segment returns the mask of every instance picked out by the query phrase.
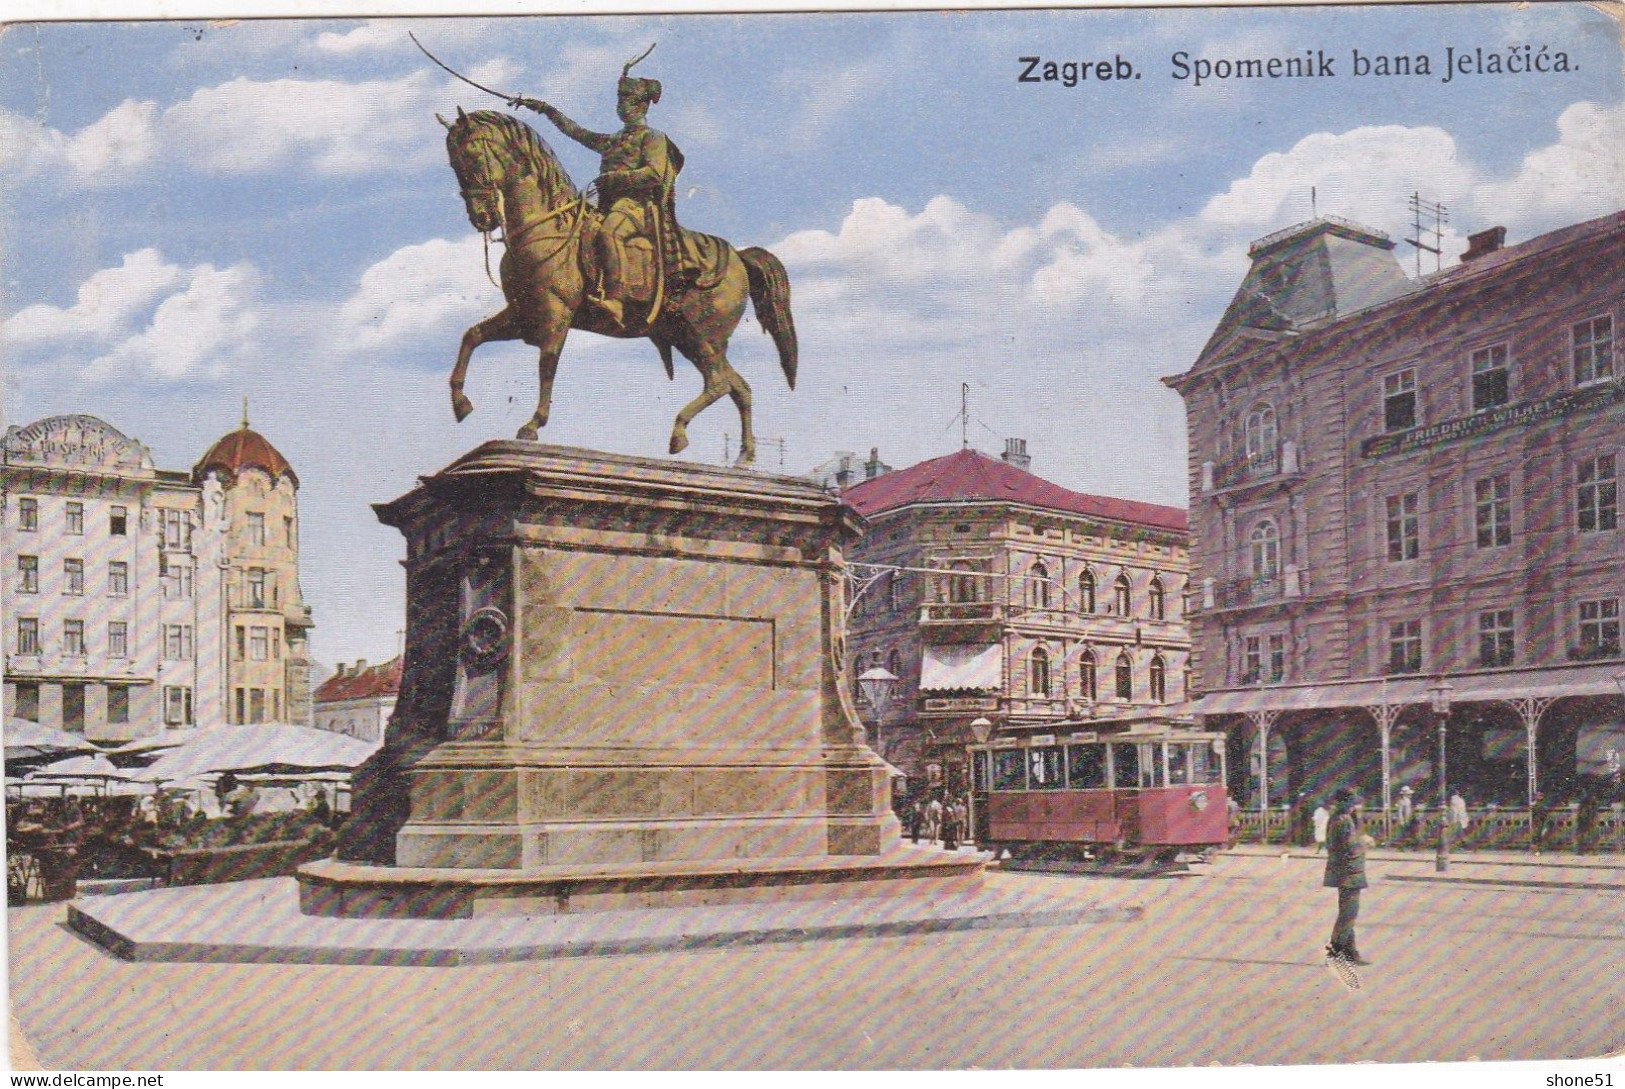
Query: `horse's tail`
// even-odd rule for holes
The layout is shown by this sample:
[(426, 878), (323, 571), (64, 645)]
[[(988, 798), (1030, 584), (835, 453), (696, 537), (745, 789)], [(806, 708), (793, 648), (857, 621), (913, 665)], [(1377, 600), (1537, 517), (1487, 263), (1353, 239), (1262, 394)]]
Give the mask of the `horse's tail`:
[(758, 319), (766, 333), (771, 335), (778, 350), (782, 368), (790, 388), (795, 388), (798, 358), (798, 342), (790, 307), (790, 287), (787, 273), (779, 259), (767, 250), (757, 246), (738, 251), (748, 273), (750, 297)]

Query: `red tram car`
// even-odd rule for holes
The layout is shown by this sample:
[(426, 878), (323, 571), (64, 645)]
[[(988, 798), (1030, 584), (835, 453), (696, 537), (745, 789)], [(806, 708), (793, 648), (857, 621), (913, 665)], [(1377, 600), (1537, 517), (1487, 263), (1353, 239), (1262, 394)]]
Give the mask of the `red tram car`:
[(1128, 860), (1169, 863), (1181, 852), (1193, 853), (1222, 846), (1228, 838), (1224, 735), (1160, 723), (1138, 723), (1127, 729), (1011, 737), (971, 746), (973, 831), (981, 850), (1006, 849), (1014, 859), (1065, 862)]

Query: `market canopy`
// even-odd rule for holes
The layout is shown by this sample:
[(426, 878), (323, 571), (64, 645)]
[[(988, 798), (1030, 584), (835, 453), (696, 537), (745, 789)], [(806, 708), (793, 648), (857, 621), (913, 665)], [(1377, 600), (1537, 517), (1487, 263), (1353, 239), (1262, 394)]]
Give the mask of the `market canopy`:
[(273, 769), (332, 770), (354, 769), (376, 750), (378, 742), (366, 742), (338, 733), (282, 723), (218, 726), (198, 733), (145, 768), (129, 771), (131, 777), (146, 781), (174, 782), (200, 775)]
[(99, 754), (88, 754), (71, 757), (39, 767), (29, 778), (76, 778), (127, 779), (131, 777), (130, 772), (118, 768), (105, 757)]
[(3, 741), (5, 760), (17, 760), (59, 753), (93, 752), (97, 749), (84, 736), (16, 717), (8, 717), (5, 721)]

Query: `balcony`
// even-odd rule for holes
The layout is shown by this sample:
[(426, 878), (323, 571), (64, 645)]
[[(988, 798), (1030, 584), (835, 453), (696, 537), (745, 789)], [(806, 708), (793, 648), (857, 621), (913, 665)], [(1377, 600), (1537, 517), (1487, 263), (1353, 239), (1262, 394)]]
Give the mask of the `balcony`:
[(1303, 596), (1307, 581), (1306, 574), (1294, 565), (1288, 565), (1278, 578), (1264, 578), (1248, 577), (1224, 580), (1204, 580), (1202, 591), (1202, 611), (1236, 609), (1297, 599)]
[(1202, 492), (1224, 491), (1301, 474), (1297, 443), (1285, 441), (1270, 449), (1218, 462), (1205, 462), (1202, 468)]
[(921, 608), (920, 624), (988, 623), (1002, 621), (1004, 613), (1002, 604), (990, 601), (967, 601), (969, 602), (927, 603)]

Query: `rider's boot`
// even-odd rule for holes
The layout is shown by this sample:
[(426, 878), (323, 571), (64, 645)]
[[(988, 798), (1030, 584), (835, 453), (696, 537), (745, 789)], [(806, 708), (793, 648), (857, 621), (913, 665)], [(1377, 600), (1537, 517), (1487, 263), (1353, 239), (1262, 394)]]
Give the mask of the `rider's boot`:
[(618, 325), (623, 324), (623, 304), (621, 300), (622, 274), (619, 250), (614, 240), (606, 235), (600, 235), (598, 249), (600, 272), (599, 294), (589, 299)]

